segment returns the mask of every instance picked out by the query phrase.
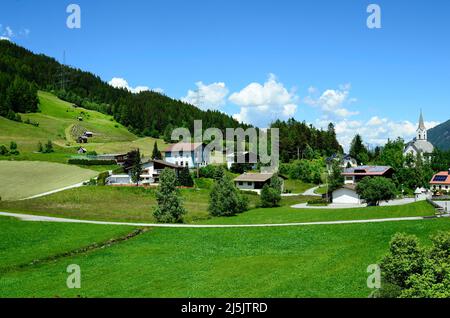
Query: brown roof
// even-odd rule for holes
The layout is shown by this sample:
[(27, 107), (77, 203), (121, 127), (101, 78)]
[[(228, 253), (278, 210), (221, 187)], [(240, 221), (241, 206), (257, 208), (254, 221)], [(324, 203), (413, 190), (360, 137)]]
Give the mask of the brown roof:
[(203, 145), (203, 143), (185, 143), (182, 142), (174, 144), (168, 146), (165, 150), (165, 152), (180, 151), (193, 151), (197, 149), (199, 147)]
[(388, 166), (360, 166), (356, 167), (346, 168), (342, 174), (342, 175), (347, 176), (353, 176), (357, 175), (362, 176), (366, 175), (367, 176), (381, 176), (388, 172), (388, 171), (392, 169), (392, 167)]
[(245, 173), (235, 178), (234, 181), (239, 182), (245, 181), (249, 182), (265, 182), (272, 178), (273, 174), (274, 173)]

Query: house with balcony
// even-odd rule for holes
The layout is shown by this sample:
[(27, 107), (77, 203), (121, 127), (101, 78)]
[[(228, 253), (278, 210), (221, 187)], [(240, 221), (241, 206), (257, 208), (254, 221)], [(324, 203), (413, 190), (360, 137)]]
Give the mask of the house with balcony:
[(191, 169), (199, 167), (207, 166), (210, 162), (210, 154), (206, 153), (205, 150), (206, 144), (202, 143), (185, 143), (181, 142), (176, 144), (171, 145), (165, 150), (164, 155), (165, 161), (172, 164), (176, 166), (187, 167)]
[[(165, 161), (159, 160), (150, 160), (142, 163), (142, 172), (140, 178), (139, 185), (150, 185), (159, 183), (159, 177), (162, 171), (167, 168), (176, 170), (177, 177), (179, 172), (183, 167), (175, 165), (171, 163)], [(106, 180), (106, 185), (131, 185), (136, 184), (132, 181), (131, 174), (132, 167), (124, 169), (126, 173), (122, 174), (114, 174), (111, 172), (109, 176)]]

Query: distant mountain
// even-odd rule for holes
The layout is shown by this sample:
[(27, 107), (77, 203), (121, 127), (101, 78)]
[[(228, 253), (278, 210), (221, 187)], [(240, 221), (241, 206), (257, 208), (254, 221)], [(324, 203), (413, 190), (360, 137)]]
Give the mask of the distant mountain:
[(447, 120), (447, 121), (433, 128), (428, 130), (428, 140), (436, 147), (442, 150), (450, 150), (450, 120)]

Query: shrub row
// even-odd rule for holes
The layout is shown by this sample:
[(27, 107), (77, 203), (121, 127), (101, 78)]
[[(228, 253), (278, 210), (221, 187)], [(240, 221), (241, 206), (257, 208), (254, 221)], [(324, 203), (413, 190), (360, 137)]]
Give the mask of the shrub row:
[(105, 160), (85, 159), (69, 159), (67, 164), (82, 165), (90, 166), (97, 165), (115, 165), (117, 161), (113, 160)]

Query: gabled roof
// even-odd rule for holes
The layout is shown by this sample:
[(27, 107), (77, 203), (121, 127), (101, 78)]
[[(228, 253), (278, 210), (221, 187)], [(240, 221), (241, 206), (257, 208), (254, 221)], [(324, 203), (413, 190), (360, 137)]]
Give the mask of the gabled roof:
[(342, 175), (346, 176), (350, 176), (357, 175), (361, 176), (365, 175), (370, 176), (381, 176), (385, 174), (390, 170), (392, 170), (392, 167), (388, 166), (369, 166), (365, 165), (367, 166), (361, 166), (346, 168), (342, 174)]
[(204, 145), (203, 143), (185, 143), (181, 142), (179, 143), (173, 144), (168, 147), (165, 151), (165, 152), (169, 152), (176, 151), (174, 152), (181, 151), (193, 151), (200, 147)]
[[(141, 163), (141, 165), (144, 165), (150, 163), (157, 163), (162, 165), (168, 167), (176, 169), (179, 169), (184, 168), (184, 167), (170, 163), (166, 161), (160, 160), (149, 160)], [(129, 170), (133, 168), (135, 166), (132, 166), (125, 168), (125, 170)]]
[[(239, 182), (265, 182), (272, 178), (274, 174), (272, 173), (245, 173), (235, 178), (234, 181)], [(284, 176), (279, 174), (279, 177), (286, 179)]]

